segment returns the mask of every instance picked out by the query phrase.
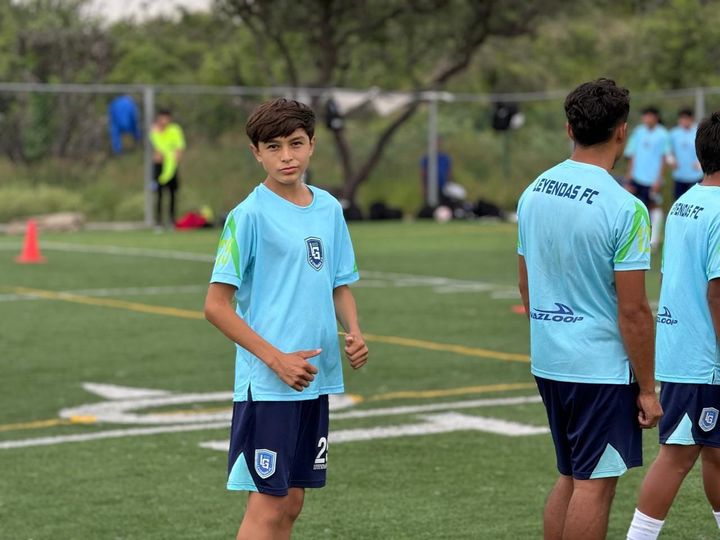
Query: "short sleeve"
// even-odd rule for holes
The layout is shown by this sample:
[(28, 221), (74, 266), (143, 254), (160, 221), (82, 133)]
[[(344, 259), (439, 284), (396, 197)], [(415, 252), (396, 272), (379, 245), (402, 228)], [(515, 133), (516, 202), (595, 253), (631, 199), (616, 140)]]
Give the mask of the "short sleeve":
[(616, 220), (614, 233), (615, 237), (614, 269), (617, 271), (646, 270), (650, 269), (650, 257), (651, 249), (650, 245), (651, 229), (649, 216), (646, 207), (634, 198), (623, 206)]
[(720, 223), (716, 222), (711, 225), (708, 235), (708, 255), (706, 267), (707, 279), (709, 281), (720, 277)]
[(335, 288), (355, 282), (359, 280), (359, 274), (351, 239), (347, 225), (342, 215), (342, 211), (338, 208), (336, 215), (336, 229), (335, 248), (337, 255), (333, 288)]
[(255, 244), (254, 224), (248, 212), (237, 209), (228, 215), (219, 243), (215, 262), (210, 283), (223, 283), (232, 285), (238, 288), (242, 285), (248, 270), (254, 262)]
[(525, 197), (525, 193), (524, 192), (518, 203), (517, 210), (517, 225), (518, 223), (517, 232), (517, 244), (516, 248), (517, 250), (517, 254), (524, 257), (525, 256), (523, 238), (523, 230), (521, 224), (520, 216), (521, 214), (523, 201)]

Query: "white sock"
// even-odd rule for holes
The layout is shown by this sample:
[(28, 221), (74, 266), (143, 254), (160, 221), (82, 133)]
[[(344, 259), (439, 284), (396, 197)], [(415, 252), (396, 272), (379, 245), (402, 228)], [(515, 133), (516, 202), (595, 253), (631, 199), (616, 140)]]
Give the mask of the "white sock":
[(719, 528), (720, 528), (720, 511), (717, 512), (713, 511), (713, 513)]
[(665, 520), (658, 520), (648, 516), (636, 509), (634, 515), (633, 519), (627, 534), (627, 540), (653, 540), (657, 539)]

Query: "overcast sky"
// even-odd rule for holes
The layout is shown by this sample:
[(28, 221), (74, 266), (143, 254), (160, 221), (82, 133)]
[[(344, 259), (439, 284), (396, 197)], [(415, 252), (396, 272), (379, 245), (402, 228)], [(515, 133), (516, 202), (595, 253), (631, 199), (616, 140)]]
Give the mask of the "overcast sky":
[(131, 17), (140, 19), (159, 14), (169, 14), (175, 12), (178, 7), (184, 7), (190, 10), (207, 10), (213, 0), (90, 0), (90, 12), (103, 18), (111, 21)]

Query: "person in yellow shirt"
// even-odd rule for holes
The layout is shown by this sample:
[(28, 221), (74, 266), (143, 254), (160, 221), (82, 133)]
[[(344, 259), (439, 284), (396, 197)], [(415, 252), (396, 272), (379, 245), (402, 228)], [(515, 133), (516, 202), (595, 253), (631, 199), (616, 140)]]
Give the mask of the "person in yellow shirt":
[(154, 152), (154, 166), (153, 175), (157, 195), (156, 202), (156, 222), (160, 227), (163, 223), (162, 205), (163, 191), (169, 191), (169, 213), (170, 225), (174, 226), (176, 219), (176, 193), (179, 186), (178, 179), (178, 168), (186, 145), (183, 130), (178, 124), (172, 121), (172, 112), (167, 109), (160, 109), (157, 114), (150, 135), (150, 139)]

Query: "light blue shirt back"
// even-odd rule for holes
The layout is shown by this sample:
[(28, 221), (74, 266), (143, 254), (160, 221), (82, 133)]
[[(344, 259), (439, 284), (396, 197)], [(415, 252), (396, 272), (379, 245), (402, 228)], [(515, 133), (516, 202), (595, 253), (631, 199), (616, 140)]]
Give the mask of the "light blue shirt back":
[(237, 345), (234, 401), (246, 401), (250, 388), (253, 401), (289, 401), (313, 399), (322, 394), (342, 393), (344, 389), (333, 294), (334, 288), (357, 281), (359, 277), (349, 234), (339, 202), (325, 191), (309, 186), (313, 194), (312, 203), (306, 207), (300, 207), (279, 196), (261, 184), (229, 214), (221, 237), (211, 282), (236, 286), (237, 313), (259, 335), (284, 353), (322, 348), (321, 354), (308, 360), (319, 370), (308, 388), (299, 393), (288, 386), (262, 361), (241, 347)]
[(519, 237), (518, 253), (524, 256), (528, 274), (530, 305), (531, 371), (536, 376), (559, 381), (613, 384), (629, 384), (633, 378), (618, 326), (614, 271), (647, 270), (650, 266), (650, 222), (645, 206), (624, 189), (605, 169), (567, 159), (541, 175), (524, 191), (518, 206)]
[(698, 126), (694, 125), (689, 129), (685, 129), (679, 126), (677, 126), (670, 130), (670, 139), (671, 151), (677, 163), (677, 167), (673, 169), (672, 176), (676, 181), (683, 183), (694, 183), (700, 181), (704, 175), (699, 164), (695, 149), (695, 140)]
[(644, 124), (636, 127), (632, 133), (625, 151), (625, 156), (633, 158), (632, 177), (639, 185), (651, 186), (658, 180), (666, 154), (670, 151), (668, 132), (666, 128), (658, 123), (651, 131)]
[(656, 378), (661, 381), (702, 384), (720, 384), (720, 361), (717, 340), (707, 299), (708, 281), (720, 277), (720, 188), (695, 185), (671, 207), (666, 223), (662, 270), (663, 274), (657, 321), (656, 344)]

